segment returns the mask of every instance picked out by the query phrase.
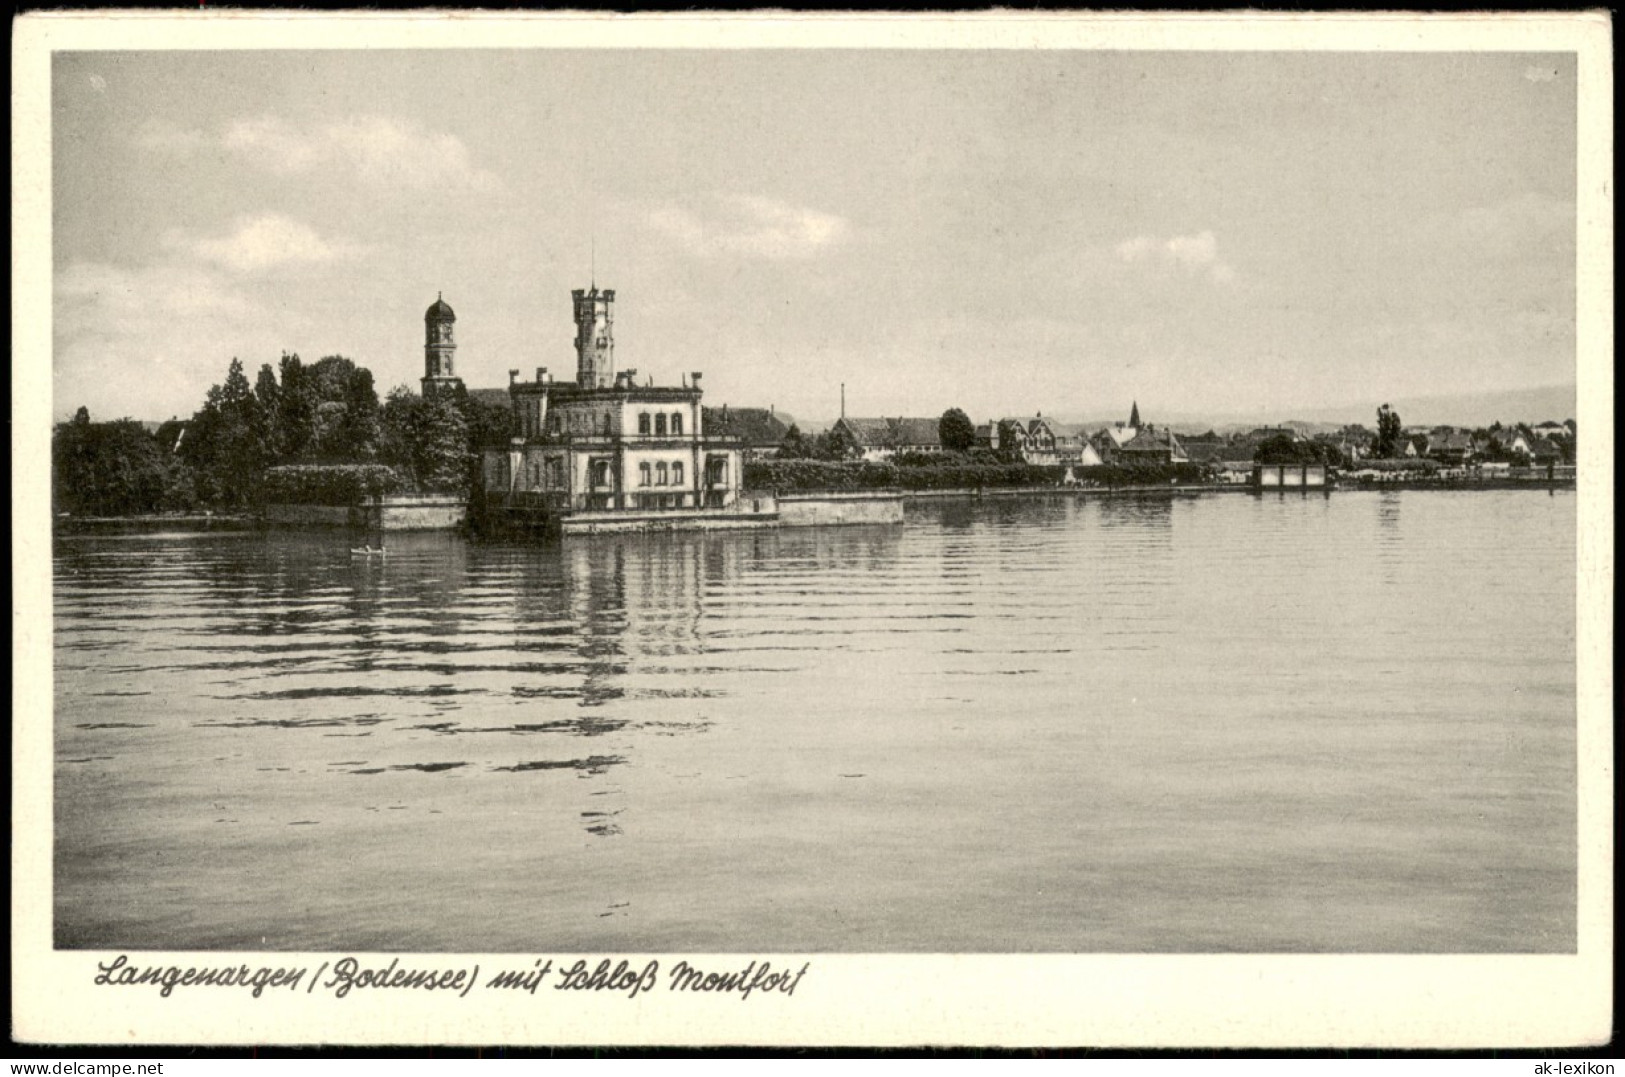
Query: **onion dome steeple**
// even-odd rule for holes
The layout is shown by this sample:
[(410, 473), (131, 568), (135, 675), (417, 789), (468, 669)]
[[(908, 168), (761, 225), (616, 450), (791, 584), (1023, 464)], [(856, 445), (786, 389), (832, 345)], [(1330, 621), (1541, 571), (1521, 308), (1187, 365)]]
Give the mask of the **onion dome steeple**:
[(421, 384), (423, 395), (427, 397), (443, 390), (453, 389), (462, 383), (455, 374), (454, 359), (456, 347), (453, 328), (456, 318), (454, 311), (443, 299), (443, 294), (437, 293), (437, 300), (425, 311), (425, 374)]

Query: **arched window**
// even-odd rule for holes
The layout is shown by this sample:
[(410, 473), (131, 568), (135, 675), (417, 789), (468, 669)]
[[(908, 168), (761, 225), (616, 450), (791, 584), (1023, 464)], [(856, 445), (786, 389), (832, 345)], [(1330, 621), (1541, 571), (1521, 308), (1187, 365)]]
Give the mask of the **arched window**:
[(593, 482), (594, 487), (609, 487), (610, 483), (610, 465), (608, 461), (595, 461), (592, 468)]
[(607, 411), (602, 416), (601, 431), (603, 435), (608, 436), (611, 432), (611, 425), (612, 421), (611, 416)]
[(655, 416), (655, 435), (658, 437), (664, 437), (667, 433), (667, 416), (663, 413), (657, 413)]
[(668, 484), (668, 465), (664, 462), (660, 462), (655, 465), (655, 484), (659, 486), (664, 486)]
[(640, 412), (638, 416), (638, 431), (639, 435), (646, 436), (650, 434), (650, 415), (646, 412)]
[(683, 417), (681, 413), (675, 413), (671, 415), (670, 424), (671, 434), (674, 436), (683, 436)]
[(684, 486), (684, 466), (682, 462), (675, 462), (672, 466), (672, 484), (676, 486)]
[(651, 484), (651, 465), (647, 462), (641, 462), (639, 465), (639, 486), (646, 487)]

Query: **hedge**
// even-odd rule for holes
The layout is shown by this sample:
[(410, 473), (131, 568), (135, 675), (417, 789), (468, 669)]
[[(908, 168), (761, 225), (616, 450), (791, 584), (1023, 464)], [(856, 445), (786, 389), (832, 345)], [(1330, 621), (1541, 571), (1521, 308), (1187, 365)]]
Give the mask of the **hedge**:
[[(1063, 480), (1068, 467), (1059, 465), (940, 463), (929, 466), (903, 466), (864, 462), (843, 463), (799, 460), (755, 462), (746, 466), (744, 478), (747, 488), (785, 491), (840, 490), (897, 487), (908, 490), (926, 490), (1058, 486)], [(1073, 466), (1074, 477), (1081, 483), (1101, 486), (1191, 484), (1209, 481), (1209, 470), (1201, 465), (1185, 463), (1168, 465), (1125, 465)]]
[(1414, 471), (1430, 473), (1442, 466), (1435, 460), (1423, 458), (1401, 458), (1399, 459), (1381, 459), (1361, 460), (1349, 466), (1348, 471), (1356, 472), (1366, 470), (1385, 472), (1401, 472)]
[(261, 495), (269, 502), (342, 506), (352, 505), (366, 497), (395, 493), (402, 487), (400, 476), (390, 467), (377, 464), (351, 465), (289, 465), (273, 467), (266, 471)]
[(898, 486), (900, 469), (892, 465), (868, 462), (832, 462), (808, 460), (776, 460), (746, 464), (743, 482), (747, 488), (791, 491), (841, 489), (872, 489)]
[(1074, 467), (1074, 474), (1080, 483), (1108, 486), (1131, 485), (1196, 485), (1212, 482), (1213, 469), (1206, 465), (1187, 462), (1165, 464), (1151, 464), (1147, 463), (1100, 465)]

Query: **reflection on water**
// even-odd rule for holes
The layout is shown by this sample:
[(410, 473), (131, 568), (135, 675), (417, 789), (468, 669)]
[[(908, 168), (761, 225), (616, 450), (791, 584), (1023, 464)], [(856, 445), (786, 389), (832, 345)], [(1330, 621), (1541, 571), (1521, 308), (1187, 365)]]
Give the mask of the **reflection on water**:
[(1575, 945), (1573, 496), (1382, 491), (1321, 496), (994, 499), (911, 505), (906, 526), (581, 539), (546, 545), (480, 545), (444, 535), (391, 538), (388, 558), (351, 559), (343, 535), (220, 534), (61, 539), (55, 556), (57, 944), (72, 947), (454, 950), (1552, 951)]

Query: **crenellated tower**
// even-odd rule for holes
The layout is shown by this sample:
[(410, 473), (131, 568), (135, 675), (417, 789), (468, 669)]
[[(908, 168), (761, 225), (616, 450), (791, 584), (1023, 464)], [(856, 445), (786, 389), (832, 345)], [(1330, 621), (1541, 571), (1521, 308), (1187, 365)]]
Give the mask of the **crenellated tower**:
[(598, 290), (595, 285), (587, 290), (576, 289), (572, 291), (576, 335), (575, 344), (578, 359), (577, 384), (584, 389), (611, 388), (614, 382), (613, 337), (613, 303), (615, 294), (613, 289)]
[(437, 301), (425, 312), (425, 374), (422, 380), (422, 392), (425, 397), (460, 386), (462, 382), (455, 374), (454, 359), (456, 347), (454, 336), (455, 313), (437, 292)]

